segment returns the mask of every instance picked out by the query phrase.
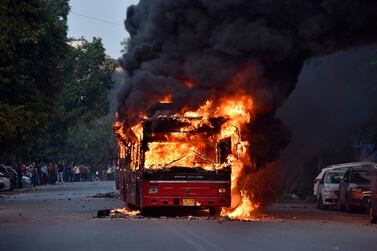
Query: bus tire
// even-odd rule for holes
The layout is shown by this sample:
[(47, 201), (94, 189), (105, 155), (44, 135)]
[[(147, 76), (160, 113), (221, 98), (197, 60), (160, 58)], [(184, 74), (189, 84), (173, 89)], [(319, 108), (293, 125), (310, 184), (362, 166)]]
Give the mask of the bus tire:
[(209, 212), (210, 216), (215, 217), (216, 217), (220, 216), (221, 212), (221, 207), (209, 207)]
[(377, 216), (374, 215), (374, 212), (372, 207), (370, 207), (369, 212), (370, 219), (370, 223), (375, 224), (377, 223)]

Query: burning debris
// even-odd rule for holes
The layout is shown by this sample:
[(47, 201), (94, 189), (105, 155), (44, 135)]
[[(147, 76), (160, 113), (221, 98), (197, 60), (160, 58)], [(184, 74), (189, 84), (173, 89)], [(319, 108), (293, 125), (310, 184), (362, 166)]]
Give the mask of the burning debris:
[[(227, 215), (220, 217), (216, 217), (206, 216), (206, 213), (203, 212), (197, 213), (194, 215), (187, 214), (187, 211), (182, 212), (183, 214), (179, 216), (174, 216), (170, 215), (166, 216), (163, 215), (161, 216), (158, 214), (146, 217), (142, 215), (141, 211), (137, 210), (133, 210), (126, 207), (122, 208), (118, 208), (110, 210), (99, 210), (97, 218), (110, 218), (114, 219), (115, 218), (131, 220), (150, 219), (176, 220), (186, 220), (190, 221), (194, 220), (203, 221), (209, 221), (207, 220), (217, 221), (218, 223), (222, 223), (228, 221), (239, 221), (250, 222), (269, 221), (273, 219), (272, 217), (264, 214), (253, 215), (249, 212), (246, 213), (250, 215), (247, 217), (236, 217), (231, 215)], [(195, 213), (192, 210), (191, 213)]]
[(110, 217), (115, 218), (121, 218), (137, 216), (141, 214), (142, 213), (138, 210), (132, 210), (128, 208), (124, 207), (125, 208), (118, 208), (111, 210), (110, 214), (109, 212)]
[[(325, 0), (320, 1), (310, 0), (269, 1), (229, 0), (215, 1), (187, 0), (153, 1), (141, 0), (139, 4), (128, 9), (125, 25), (131, 36), (127, 53), (118, 60), (126, 72), (123, 88), (118, 95), (118, 115), (114, 128), (121, 149), (130, 149), (123, 139), (127, 138), (142, 144), (142, 129), (149, 127), (141, 122), (146, 116), (151, 120), (176, 120), (179, 131), (147, 135), (150, 139), (147, 144), (142, 146), (144, 152), (133, 151), (135, 155), (145, 154), (144, 164), (146, 168), (158, 170), (182, 165), (217, 171), (227, 165), (232, 166), (232, 204), (230, 209), (222, 212), (234, 218), (249, 218), (257, 208), (261, 208), (267, 197), (274, 194), (273, 188), (264, 181), (254, 178), (266, 176), (262, 171), (278, 158), (279, 151), (288, 144), (290, 137), (289, 131), (275, 116), (276, 111), (293, 90), (304, 61), (308, 58), (326, 54), (358, 44), (375, 40), (377, 24), (377, 1)], [(220, 161), (211, 147), (222, 142), (225, 150), (227, 144), (223, 140), (228, 138), (231, 143), (230, 153)], [(147, 113), (159, 102), (164, 103), (172, 102), (169, 113), (154, 113), (154, 118)], [(210, 118), (223, 118), (218, 125)], [(140, 163), (130, 162), (135, 169)], [(201, 129), (205, 135), (197, 136)]]

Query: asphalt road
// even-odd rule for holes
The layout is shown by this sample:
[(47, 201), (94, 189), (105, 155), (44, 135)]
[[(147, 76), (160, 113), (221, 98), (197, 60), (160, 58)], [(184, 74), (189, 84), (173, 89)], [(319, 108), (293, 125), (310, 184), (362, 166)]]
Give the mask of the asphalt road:
[(17, 250), (52, 250), (56, 251), (65, 250), (160, 250), (292, 250), (377, 250), (377, 226), (368, 224), (367, 215), (363, 214), (356, 214), (348, 215), (344, 213), (335, 211), (320, 211), (307, 204), (276, 204), (269, 210), (270, 219), (251, 222), (229, 221), (221, 221), (214, 219), (209, 219), (205, 216), (189, 220), (188, 217), (106, 218), (102, 219), (96, 218), (97, 210), (121, 207), (122, 202), (114, 198), (93, 198), (94, 194), (114, 191), (112, 182), (87, 182), (41, 187), (37, 189), (20, 193), (0, 193), (0, 250), (8, 251)]

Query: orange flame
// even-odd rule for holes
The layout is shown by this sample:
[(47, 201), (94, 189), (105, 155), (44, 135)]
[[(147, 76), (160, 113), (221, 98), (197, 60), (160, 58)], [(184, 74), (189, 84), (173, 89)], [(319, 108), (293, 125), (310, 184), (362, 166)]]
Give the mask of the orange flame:
[(246, 220), (253, 219), (253, 215), (252, 214), (255, 210), (259, 208), (259, 203), (254, 203), (250, 200), (252, 196), (248, 195), (246, 191), (245, 190), (241, 190), (241, 198), (242, 196), (241, 202), (238, 207), (231, 212), (229, 213), (226, 208), (222, 210), (222, 215), (225, 216), (225, 215), (232, 219), (237, 219)]
[(161, 103), (171, 103), (172, 101), (172, 95), (168, 95), (166, 96), (165, 96), (158, 101)]
[(123, 207), (125, 208), (118, 208), (111, 210), (111, 215), (122, 214), (120, 215), (129, 216), (135, 216), (140, 214), (141, 212), (138, 210), (130, 210), (129, 208)]
[[(242, 171), (245, 166), (252, 166), (247, 150), (252, 143), (242, 138), (242, 130), (252, 120), (253, 104), (251, 97), (247, 95), (236, 95), (207, 100), (204, 104), (194, 111), (184, 107), (181, 112), (182, 116), (178, 114), (174, 115), (182, 121), (187, 121), (189, 125), (178, 132), (160, 135), (151, 135), (162, 137), (163, 140), (148, 142), (148, 149), (145, 153), (144, 168), (157, 169), (168, 167), (172, 163), (177, 166), (194, 167), (199, 166), (205, 169), (211, 169), (222, 168), (216, 164), (216, 142), (226, 137), (230, 137), (232, 144), (232, 152), (228, 157), (228, 163), (232, 168), (231, 186), (232, 190), (232, 194), (237, 196), (232, 196), (232, 209), (223, 209), (222, 215), (227, 215), (231, 218), (247, 219), (251, 218), (252, 214), (260, 205), (251, 201), (253, 195), (237, 189), (237, 182)], [(220, 133), (217, 135), (197, 135), (188, 133), (193, 129), (207, 123), (209, 119), (215, 117), (223, 117), (226, 121), (222, 124)], [(121, 131), (122, 124), (115, 121), (113, 126), (118, 140), (118, 144), (122, 145), (121, 139), (126, 139), (126, 135)], [(132, 130), (139, 140), (142, 135), (142, 131), (143, 125), (140, 123), (133, 126)], [(171, 102), (171, 94), (159, 100), (162, 102)], [(191, 81), (183, 84), (190, 86), (194, 83)], [(238, 196), (241, 195), (241, 199), (237, 201)]]
[(190, 80), (186, 80), (182, 83), (188, 88), (192, 88), (194, 85), (194, 81)]

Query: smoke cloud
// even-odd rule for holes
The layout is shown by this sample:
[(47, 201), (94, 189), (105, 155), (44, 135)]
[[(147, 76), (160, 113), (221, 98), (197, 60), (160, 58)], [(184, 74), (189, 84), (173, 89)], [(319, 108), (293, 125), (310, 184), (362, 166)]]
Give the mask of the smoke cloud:
[[(171, 95), (178, 111), (184, 106), (195, 109), (209, 98), (231, 94), (240, 91), (253, 97), (256, 116), (248, 134), (253, 140), (254, 149), (252, 154), (261, 165), (277, 158), (279, 150), (289, 142), (289, 132), (279, 119), (275, 119), (275, 112), (294, 89), (300, 72), (305, 60), (312, 57), (327, 54), (361, 44), (375, 41), (377, 24), (377, 2), (372, 0), (359, 1), (347, 0), (254, 0), (226, 0), (216, 1), (194, 0), (141, 0), (138, 5), (128, 8), (125, 26), (131, 36), (128, 51), (119, 60), (120, 65), (126, 70), (125, 83), (118, 95), (118, 109), (120, 116), (132, 124), (137, 123), (140, 114), (144, 113), (163, 96)], [(192, 81), (193, 85), (184, 85), (187, 80)], [(236, 77), (237, 85), (229, 84)]]
[[(330, 149), (340, 145), (344, 142), (352, 140), (352, 135), (377, 114), (377, 65), (372, 64), (376, 59), (376, 45), (366, 47), (356, 48), (346, 52), (339, 52), (328, 56), (310, 59), (305, 64), (299, 78), (297, 87), (283, 106), (279, 110), (277, 114), (292, 131), (292, 140), (290, 144), (284, 151), (286, 156), (296, 159), (305, 160), (319, 154), (323, 150)], [(353, 156), (349, 156), (351, 161)]]
[[(348, 0), (221, 0), (214, 1), (202, 0), (141, 0), (139, 4), (128, 8), (125, 26), (131, 37), (128, 50), (119, 60), (120, 65), (127, 71), (122, 89), (118, 94), (118, 110), (120, 117), (127, 120), (131, 125), (137, 123), (140, 115), (144, 113), (163, 96), (171, 95), (178, 111), (184, 106), (194, 109), (209, 99), (242, 91), (254, 99), (255, 118), (249, 128), (248, 135), (252, 140), (252, 158), (261, 166), (276, 159), (280, 150), (290, 141), (290, 132), (283, 123), (275, 117), (276, 111), (287, 98), (295, 87), (299, 75), (306, 59), (326, 54), (375, 41), (377, 36), (377, 1), (371, 0), (358, 1)], [(194, 85), (185, 84), (189, 79)], [(235, 78), (237, 84), (231, 84)]]

